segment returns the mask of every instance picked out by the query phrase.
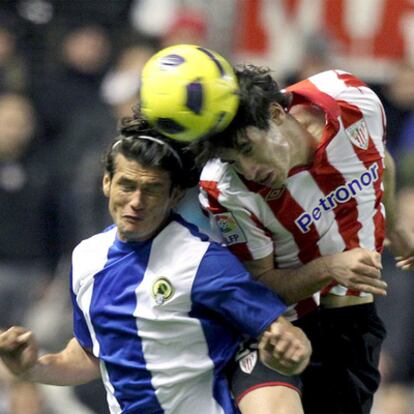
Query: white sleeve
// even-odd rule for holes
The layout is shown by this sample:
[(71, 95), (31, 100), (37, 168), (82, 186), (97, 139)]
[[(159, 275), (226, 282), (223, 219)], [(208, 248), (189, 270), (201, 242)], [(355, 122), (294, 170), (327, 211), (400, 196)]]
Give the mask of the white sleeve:
[(260, 259), (273, 253), (274, 249), (273, 240), (269, 232), (266, 228), (261, 212), (260, 203), (261, 196), (250, 191), (246, 188), (243, 188), (243, 184), (235, 173), (233, 174), (228, 172), (218, 177), (213, 177), (219, 180), (206, 180), (206, 174), (202, 174), (202, 179), (200, 183), (200, 194), (199, 199), (202, 206), (214, 219), (225, 243), (241, 261)]

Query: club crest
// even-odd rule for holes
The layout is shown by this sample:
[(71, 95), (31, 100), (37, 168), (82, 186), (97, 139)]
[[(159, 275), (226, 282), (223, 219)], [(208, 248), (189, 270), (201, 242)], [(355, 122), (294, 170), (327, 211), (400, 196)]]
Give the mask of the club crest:
[(161, 305), (171, 298), (175, 292), (175, 290), (170, 281), (164, 277), (160, 277), (162, 278), (157, 279), (153, 285), (152, 289), (152, 293), (154, 298), (157, 305)]
[(257, 362), (257, 355), (258, 355), (257, 351), (253, 351), (241, 359), (239, 360), (239, 364), (240, 368), (243, 372), (247, 374), (251, 374)]
[(368, 148), (369, 140), (369, 134), (368, 129), (366, 123), (364, 119), (360, 119), (360, 120), (349, 126), (345, 131), (348, 137), (353, 144), (359, 148), (365, 150)]

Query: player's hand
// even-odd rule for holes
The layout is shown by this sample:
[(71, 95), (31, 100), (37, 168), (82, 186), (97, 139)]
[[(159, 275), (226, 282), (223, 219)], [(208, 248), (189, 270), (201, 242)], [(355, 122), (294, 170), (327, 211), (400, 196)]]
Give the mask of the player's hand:
[(385, 281), (381, 280), (381, 273), (382, 267), (381, 260), (381, 256), (378, 252), (372, 251), (362, 248), (356, 248), (351, 250), (325, 257), (323, 259), (333, 278), (340, 284), (350, 289), (377, 295), (385, 296), (387, 292), (387, 285)]
[(5, 331), (0, 331), (0, 356), (7, 368), (14, 374), (18, 376), (23, 376), (36, 364), (38, 357), (38, 347), (32, 332), (22, 327), (14, 326)]
[(261, 361), (270, 368), (275, 370), (284, 375), (293, 375), (301, 373), (305, 369), (309, 362), (312, 351), (311, 343), (302, 330), (294, 326), (283, 318), (280, 318), (272, 323), (269, 327), (263, 334), (259, 342), (259, 352)]
[(386, 244), (385, 244), (390, 250), (395, 257), (396, 262), (396, 266), (401, 270), (410, 271), (414, 270), (414, 232), (412, 228), (412, 224), (409, 226), (405, 226), (400, 224), (387, 234)]

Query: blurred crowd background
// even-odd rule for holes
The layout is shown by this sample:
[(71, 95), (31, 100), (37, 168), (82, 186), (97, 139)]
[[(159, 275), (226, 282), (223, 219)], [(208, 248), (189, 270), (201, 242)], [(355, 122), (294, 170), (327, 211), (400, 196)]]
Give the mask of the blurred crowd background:
[[(399, 214), (407, 216), (414, 227), (414, 1), (408, 0), (1, 0), (0, 8), (0, 329), (13, 324), (22, 324), (35, 330), (44, 351), (55, 351), (61, 348), (71, 336), (71, 308), (68, 288), (70, 253), (76, 243), (105, 227), (110, 221), (100, 189), (102, 152), (116, 135), (117, 119), (130, 113), (138, 98), (140, 70), (148, 58), (159, 49), (175, 43), (196, 43), (212, 48), (236, 63), (255, 63), (271, 67), (280, 83), (285, 85), (328, 68), (339, 68), (352, 71), (373, 87), (383, 101), (388, 119), (388, 147), (396, 159), (398, 196), (401, 208)], [(373, 414), (414, 414), (413, 384), (414, 380), (414, 274), (398, 272), (388, 251), (384, 255), (384, 277), (389, 284), (389, 295), (377, 301), (388, 330), (381, 365), (383, 380)], [(98, 382), (77, 388), (39, 387), (11, 379), (0, 365), (0, 414), (107, 414), (104, 391)], [(194, 204), (186, 204), (186, 212), (196, 220), (199, 214)]]

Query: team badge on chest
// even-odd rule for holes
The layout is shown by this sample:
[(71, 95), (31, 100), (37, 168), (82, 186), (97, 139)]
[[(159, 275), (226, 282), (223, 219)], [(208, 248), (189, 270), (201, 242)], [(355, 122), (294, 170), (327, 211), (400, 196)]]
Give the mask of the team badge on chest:
[(153, 285), (152, 290), (152, 294), (154, 298), (157, 305), (161, 305), (164, 303), (173, 296), (175, 290), (171, 283), (168, 279), (162, 277), (158, 279), (157, 279)]
[(346, 134), (353, 144), (359, 148), (365, 150), (368, 148), (369, 140), (369, 134), (368, 129), (366, 123), (364, 119), (360, 119), (360, 120), (354, 123), (345, 129)]

